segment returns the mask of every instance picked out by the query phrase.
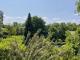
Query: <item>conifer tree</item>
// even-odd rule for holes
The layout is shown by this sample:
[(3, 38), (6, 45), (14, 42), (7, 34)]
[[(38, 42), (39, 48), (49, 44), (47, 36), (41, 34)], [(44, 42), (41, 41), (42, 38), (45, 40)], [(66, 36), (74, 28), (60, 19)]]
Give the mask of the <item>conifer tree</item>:
[[(25, 23), (24, 40), (25, 40), (25, 44), (29, 42), (29, 39), (31, 37), (31, 34), (33, 30), (32, 30), (33, 28), (32, 29), (31, 14), (29, 12), (28, 17)], [(29, 36), (27, 36), (29, 34)], [(29, 33), (30, 33), (30, 34)]]

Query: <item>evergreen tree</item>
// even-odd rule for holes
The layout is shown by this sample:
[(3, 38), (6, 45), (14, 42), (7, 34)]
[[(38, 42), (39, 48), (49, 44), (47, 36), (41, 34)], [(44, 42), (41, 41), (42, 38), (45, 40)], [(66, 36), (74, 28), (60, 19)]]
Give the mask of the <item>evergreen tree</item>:
[[(29, 41), (29, 38), (33, 35), (31, 34), (33, 30), (31, 29), (33, 29), (32, 26), (31, 18), (31, 14), (29, 12), (28, 17), (25, 24), (24, 37), (25, 43), (26, 45)], [(28, 37), (27, 35), (30, 33), (30, 35)]]

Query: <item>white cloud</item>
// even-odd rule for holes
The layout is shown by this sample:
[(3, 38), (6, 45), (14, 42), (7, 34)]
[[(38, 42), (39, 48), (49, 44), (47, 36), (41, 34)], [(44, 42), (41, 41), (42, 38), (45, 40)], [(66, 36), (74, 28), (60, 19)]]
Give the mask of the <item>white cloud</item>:
[(49, 21), (48, 17), (42, 17), (42, 19), (47, 23), (45, 24), (49, 24), (50, 21)]
[(79, 19), (75, 20), (77, 19), (72, 19), (71, 22), (74, 23), (80, 24), (80, 20)]
[(80, 20), (78, 19), (68, 19), (56, 18), (51, 19), (54, 21), (52, 22), (61, 23), (63, 22), (68, 23), (68, 22), (80, 24)]
[(59, 23), (65, 22), (65, 23), (69, 21), (67, 20), (65, 20), (61, 18), (54, 18), (56, 17), (52, 18), (53, 23), (56, 23), (54, 22)]
[(42, 20), (43, 18), (46, 23), (46, 24), (59, 23), (63, 23), (61, 22), (67, 23), (72, 22), (70, 23), (75, 23), (80, 24), (80, 20), (78, 19), (67, 19), (59, 18), (55, 17), (51, 19), (47, 17), (42, 17)]
[[(66, 23), (70, 22), (79, 24), (80, 22), (79, 18), (78, 20), (74, 19), (67, 19), (57, 18), (55, 17), (51, 19), (52, 18), (45, 17), (41, 17), (46, 23), (47, 24), (56, 23), (60, 23), (65, 22)], [(3, 20), (4, 24), (12, 24), (13, 22), (24, 23), (27, 17), (26, 16), (18, 17), (13, 17), (4, 15), (4, 22)]]
[(26, 19), (26, 16), (18, 17), (13, 17), (4, 15), (4, 19), (3, 23), (6, 24), (12, 24), (13, 22), (24, 23)]
[(77, 13), (73, 15), (77, 16), (80, 14)]

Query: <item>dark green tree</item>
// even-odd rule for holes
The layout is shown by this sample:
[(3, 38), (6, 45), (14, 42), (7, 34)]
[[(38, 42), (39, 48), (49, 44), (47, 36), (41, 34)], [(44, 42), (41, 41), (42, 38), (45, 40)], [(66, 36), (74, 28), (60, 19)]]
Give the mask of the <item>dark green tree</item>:
[[(29, 41), (29, 38), (27, 36), (29, 32), (30, 34), (33, 30), (31, 29), (33, 29), (31, 19), (31, 14), (29, 12), (28, 17), (25, 23), (24, 36), (24, 40), (26, 41), (25, 43), (26, 45)], [(31, 37), (33, 35), (28, 36)], [(28, 38), (28, 39), (27, 40), (27, 38)]]
[[(28, 42), (30, 38), (32, 38), (35, 33), (39, 30), (40, 30), (40, 33), (38, 34), (39, 36), (44, 35), (46, 38), (47, 36), (47, 29), (44, 21), (41, 17), (35, 16), (31, 17), (31, 14), (29, 12), (28, 17), (25, 23), (24, 35), (24, 39), (26, 42), (27, 43)], [(28, 34), (29, 34), (29, 35), (28, 36)]]
[(4, 12), (0, 11), (0, 37), (3, 37), (2, 29), (3, 25), (3, 13)]
[(40, 17), (36, 16), (33, 16), (32, 19), (33, 30), (33, 34), (36, 33), (40, 28), (41, 30), (41, 31), (39, 35), (39, 36), (44, 35), (46, 38), (47, 34), (47, 28), (46, 28), (44, 20)]

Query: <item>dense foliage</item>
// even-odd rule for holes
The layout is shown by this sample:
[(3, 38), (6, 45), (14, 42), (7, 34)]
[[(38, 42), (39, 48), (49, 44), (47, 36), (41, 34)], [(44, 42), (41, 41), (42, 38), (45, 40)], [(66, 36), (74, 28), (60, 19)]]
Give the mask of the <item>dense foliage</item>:
[[(24, 40), (25, 40), (25, 44), (28, 44), (29, 41), (29, 39), (32, 38), (35, 33), (37, 32), (37, 30), (41, 30), (40, 33), (38, 34), (39, 36), (44, 35), (47, 36), (46, 26), (45, 26), (45, 23), (42, 18), (35, 16), (34, 17), (31, 17), (31, 14), (29, 12), (27, 20), (26, 19), (25, 26), (24, 27), (26, 28), (24, 29)], [(30, 34), (29, 33), (30, 33)], [(29, 35), (28, 34), (29, 34)], [(28, 35), (28, 36), (27, 36)]]
[[(14, 36), (8, 37), (5, 39), (1, 40), (0, 45), (0, 54), (1, 52), (0, 57), (0, 59), (6, 60), (4, 59), (8, 60), (12, 59), (11, 60), (15, 59), (16, 60), (18, 59), (21, 60), (79, 60), (80, 56), (80, 40), (79, 33), (80, 29), (77, 29), (77, 31), (67, 31), (66, 34), (67, 38), (64, 40), (66, 40), (65, 43), (61, 42), (62, 41), (52, 42), (50, 41), (50, 37), (45, 38), (44, 36), (39, 37), (38, 34), (39, 32), (36, 33), (32, 38), (31, 40), (30, 38), (30, 41), (28, 45), (26, 46), (23, 44), (22, 43), (23, 39), (22, 41), (23, 37), (21, 36)], [(59, 44), (60, 43), (64, 43), (63, 44)], [(59, 43), (57, 44), (55, 43)]]
[(41, 17), (35, 16), (31, 17), (31, 15), (29, 12), (26, 22), (22, 24), (15, 22), (12, 24), (8, 25), (4, 25), (4, 24), (0, 23), (1, 24), (2, 24), (2, 26), (0, 25), (0, 60), (79, 60), (80, 58), (80, 24), (70, 23), (58, 23), (48, 24), (46, 25), (44, 21)]

